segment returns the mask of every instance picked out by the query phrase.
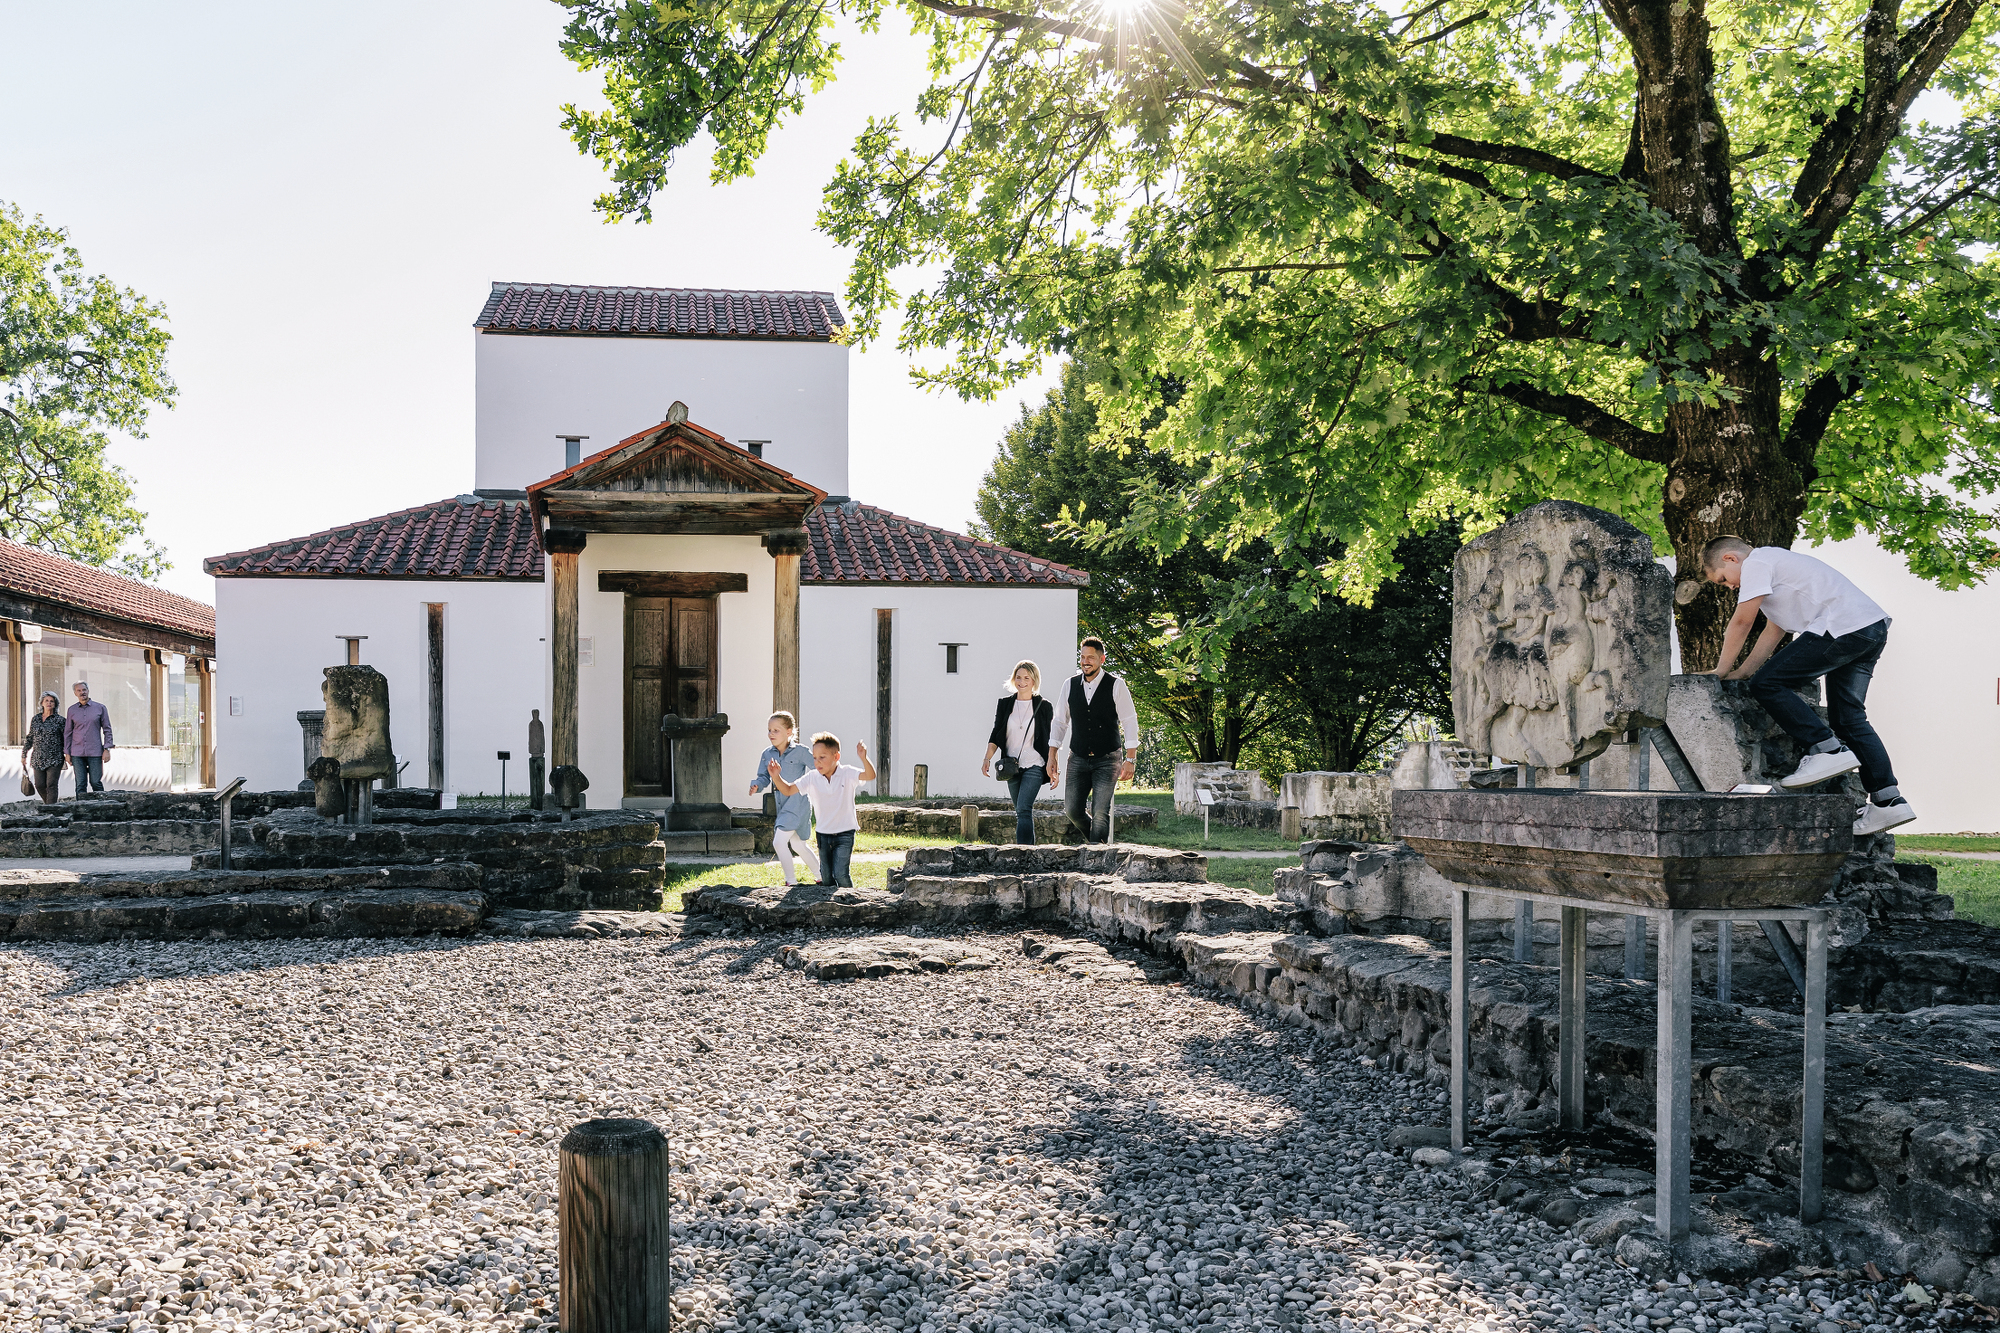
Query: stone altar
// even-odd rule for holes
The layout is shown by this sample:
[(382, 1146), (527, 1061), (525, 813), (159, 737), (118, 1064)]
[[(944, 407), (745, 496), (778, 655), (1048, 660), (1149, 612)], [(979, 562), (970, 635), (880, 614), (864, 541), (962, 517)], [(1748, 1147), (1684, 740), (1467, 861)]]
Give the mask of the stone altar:
[(1666, 718), (1672, 581), (1643, 532), (1607, 512), (1567, 501), (1546, 501), (1466, 545), (1454, 560), (1452, 686), (1457, 736), (1475, 752), (1541, 768), (1567, 767), (1595, 757), (1631, 728), (1659, 726)]
[(672, 748), (671, 766), (673, 805), (668, 815), (668, 830), (701, 830), (733, 828), (733, 812), (723, 799), (720, 745), (722, 737), (730, 729), (727, 714), (719, 713), (704, 718), (685, 718), (671, 713), (662, 718), (661, 735)]
[(346, 781), (368, 782), (380, 778), (394, 778), (395, 766), (390, 742), (388, 689), (385, 675), (369, 665), (350, 665), (325, 668), (322, 690), (326, 706), (321, 744), (322, 754), (337, 760), (340, 766), (339, 776)]

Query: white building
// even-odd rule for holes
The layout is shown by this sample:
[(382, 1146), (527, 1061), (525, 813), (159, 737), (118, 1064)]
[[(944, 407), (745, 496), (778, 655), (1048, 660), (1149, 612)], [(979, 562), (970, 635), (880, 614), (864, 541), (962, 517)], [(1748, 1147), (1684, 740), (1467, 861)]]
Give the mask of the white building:
[(574, 762), (591, 778), (590, 805), (671, 806), (671, 780), (658, 742), (661, 715), (727, 713), (726, 797), (742, 805), (773, 708), (795, 710), (803, 727), (869, 743), (886, 794), (909, 794), (914, 764), (927, 766), (931, 793), (992, 795), (1005, 789), (978, 774), (995, 698), (1016, 659), (1035, 658), (1052, 677), (1075, 660), (1077, 571), (849, 500), (847, 348), (834, 339), (845, 318), (830, 294), (497, 284), (476, 322), (476, 489), (464, 495), (204, 561), (216, 582), (217, 655), (229, 663), (218, 763), (259, 790), (296, 785), (304, 767), (299, 713), (320, 709), (322, 669), (345, 659), (336, 636), (365, 635), (361, 657), (389, 677), (393, 742), (408, 784), (469, 792), (500, 790), (499, 751), (510, 751), (509, 787), (523, 787), (530, 709), (549, 722), (549, 764)]

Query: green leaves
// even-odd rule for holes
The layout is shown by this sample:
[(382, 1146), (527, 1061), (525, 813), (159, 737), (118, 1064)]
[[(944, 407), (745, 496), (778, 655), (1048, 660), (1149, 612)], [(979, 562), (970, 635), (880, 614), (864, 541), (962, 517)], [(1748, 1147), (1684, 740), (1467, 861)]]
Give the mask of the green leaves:
[[(137, 577), (154, 578), (168, 568), (160, 549), (142, 537), (144, 515), (134, 507), (130, 477), (105, 459), (109, 430), (140, 436), (151, 407), (170, 404), (175, 390), (163, 367), (169, 336), (160, 307), (100, 276), (89, 276), (62, 231), (24, 216), (18, 208), (0, 204), (0, 536), (89, 564), (110, 566)], [(120, 555), (123, 546), (139, 537), (140, 551)]]

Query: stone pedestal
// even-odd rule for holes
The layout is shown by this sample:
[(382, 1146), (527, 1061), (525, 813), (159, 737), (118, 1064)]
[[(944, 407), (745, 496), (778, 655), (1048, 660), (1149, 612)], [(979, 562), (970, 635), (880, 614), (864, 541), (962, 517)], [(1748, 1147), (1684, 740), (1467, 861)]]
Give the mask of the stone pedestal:
[(671, 747), (671, 766), (674, 803), (669, 812), (667, 828), (672, 831), (729, 829), (733, 826), (731, 809), (723, 800), (720, 743), (729, 728), (728, 715), (719, 713), (703, 718), (684, 718), (670, 713), (661, 719), (661, 735)]
[(303, 752), (303, 773), (310, 777), (313, 764), (322, 756), (322, 735), (325, 717), (325, 710), (306, 710), (295, 713), (302, 730)]

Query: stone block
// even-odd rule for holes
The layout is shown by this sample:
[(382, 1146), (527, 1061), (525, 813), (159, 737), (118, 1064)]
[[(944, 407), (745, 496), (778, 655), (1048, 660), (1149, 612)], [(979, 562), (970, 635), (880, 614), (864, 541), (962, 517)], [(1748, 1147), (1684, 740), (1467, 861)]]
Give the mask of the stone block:
[(710, 885), (688, 909), (690, 919), (697, 913), (721, 918), (750, 930), (826, 929), (894, 924), (902, 919), (905, 910), (903, 897), (878, 890), (801, 884), (796, 886), (740, 887)]
[(1615, 515), (1568, 501), (1545, 501), (1462, 547), (1453, 564), (1452, 691), (1457, 734), (1473, 751), (1510, 762), (1562, 768), (1592, 758), (1631, 727), (1657, 725), (1666, 719), (1672, 579), (1655, 559), (1650, 538)]
[(0, 924), (10, 942), (53, 940), (88, 942), (133, 938), (156, 939), (374, 938), (438, 934), (465, 935), (477, 929), (488, 904), (482, 893), (431, 889), (337, 888), (319, 891), (276, 891), (145, 898), (127, 897), (20, 901), (0, 909)]
[(394, 777), (395, 766), (390, 737), (389, 694), (386, 677), (372, 666), (348, 665), (324, 668), (322, 690), (325, 703), (325, 718), (321, 744), (323, 757), (333, 758), (340, 764), (339, 777), (350, 782)]
[(784, 946), (777, 956), (782, 966), (803, 971), (810, 978), (827, 981), (932, 973), (985, 970), (999, 965), (1000, 959), (992, 950), (951, 941), (885, 935)]
[(1397, 831), (1447, 880), (1501, 890), (1556, 893), (1617, 904), (1680, 908), (1797, 906), (1815, 903), (1827, 892), (1852, 848), (1852, 802), (1843, 796), (1534, 790), (1401, 791), (1393, 796)]

